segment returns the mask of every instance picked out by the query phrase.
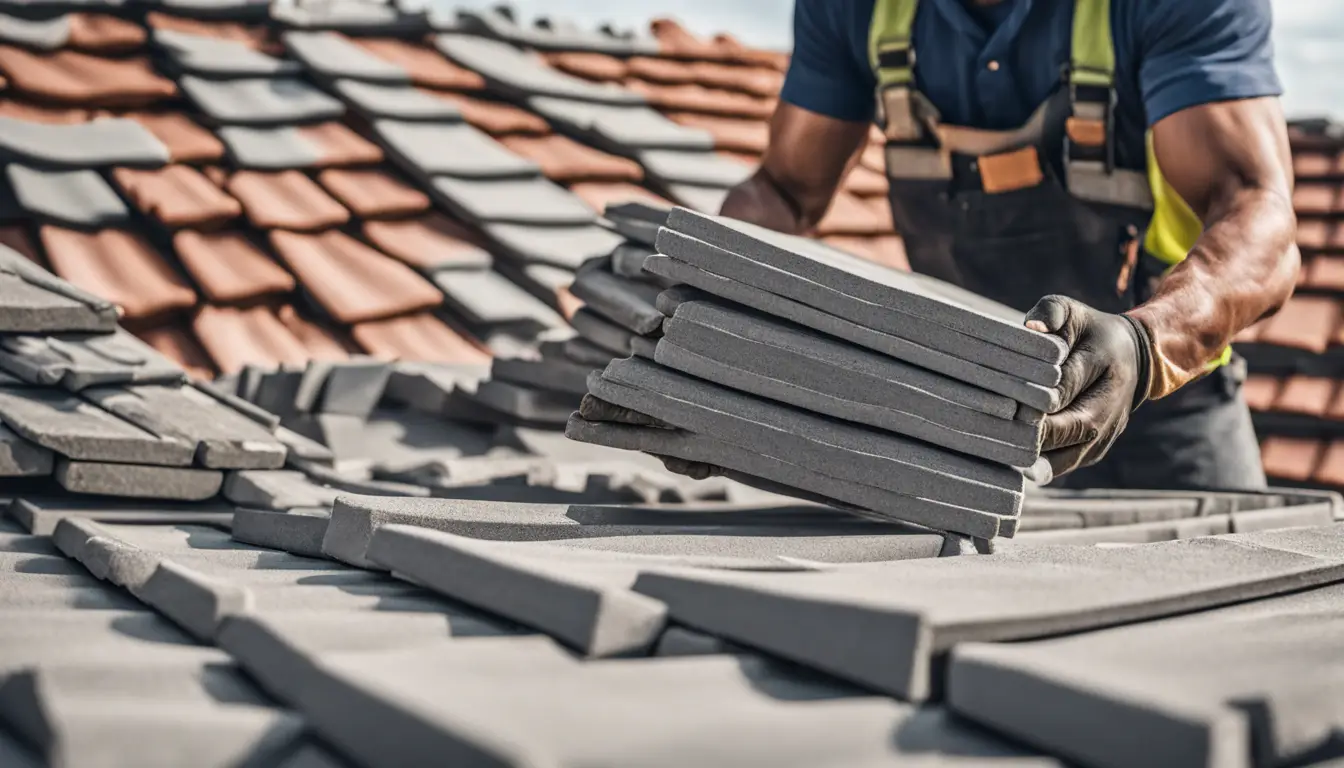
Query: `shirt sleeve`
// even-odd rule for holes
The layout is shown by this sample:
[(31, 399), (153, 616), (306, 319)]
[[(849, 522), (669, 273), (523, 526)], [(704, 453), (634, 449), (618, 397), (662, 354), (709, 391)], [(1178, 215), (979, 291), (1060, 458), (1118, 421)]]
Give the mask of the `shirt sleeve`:
[(1138, 46), (1143, 53), (1139, 76), (1149, 126), (1176, 112), (1194, 106), (1221, 101), (1280, 95), (1283, 90), (1273, 64), (1271, 0), (1141, 0), (1142, 16), (1136, 26), (1139, 34)]
[(794, 49), (780, 98), (786, 102), (807, 110), (840, 120), (867, 122), (874, 118), (876, 77), (867, 65), (867, 32), (870, 21), (872, 4), (853, 0), (795, 0), (793, 21)]

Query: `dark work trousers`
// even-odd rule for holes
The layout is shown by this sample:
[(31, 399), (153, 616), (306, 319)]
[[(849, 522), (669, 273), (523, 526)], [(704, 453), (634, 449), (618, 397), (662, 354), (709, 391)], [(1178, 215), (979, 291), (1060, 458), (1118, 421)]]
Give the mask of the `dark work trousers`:
[(1245, 372), (1244, 360), (1238, 359), (1163, 399), (1146, 403), (1133, 414), (1129, 425), (1103, 460), (1057, 479), (1052, 487), (1071, 488), (1107, 488), (1169, 490), (1263, 490), (1267, 485), (1250, 413), (1242, 394)]

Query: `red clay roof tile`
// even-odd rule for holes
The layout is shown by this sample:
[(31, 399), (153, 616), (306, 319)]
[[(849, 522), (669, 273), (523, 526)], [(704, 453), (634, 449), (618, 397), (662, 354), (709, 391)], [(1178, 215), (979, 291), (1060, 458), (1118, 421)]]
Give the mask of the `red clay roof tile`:
[(207, 354), (190, 330), (175, 324), (142, 329), (135, 334), (143, 341), (180, 366), (193, 378), (203, 380), (212, 380), (215, 375), (215, 369)]
[(770, 67), (782, 73), (787, 71), (791, 55), (785, 52), (751, 48), (744, 45), (729, 33), (718, 33), (711, 38), (716, 45), (736, 62), (741, 64)]
[(143, 112), (137, 111), (119, 115), (136, 121), (157, 137), (168, 149), (172, 161), (180, 163), (197, 163), (218, 161), (224, 157), (224, 146), (215, 135), (183, 114), (174, 112)]
[(431, 206), (427, 195), (386, 171), (377, 169), (342, 169), (332, 168), (319, 172), (318, 179), (327, 192), (362, 219), (409, 215), (427, 210)]
[(1324, 183), (1303, 183), (1296, 186), (1293, 195), (1293, 202), (1294, 208), (1298, 213), (1317, 214), (1329, 214), (1336, 210), (1338, 199), (1338, 187), (1332, 184)]
[(310, 358), (307, 349), (279, 320), (271, 310), (263, 306), (246, 308), (220, 307), (207, 305), (200, 308), (193, 319), (192, 326), (196, 336), (219, 370), (225, 374), (235, 373), (248, 365), (257, 365), (269, 368), (303, 365)]
[(0, 116), (31, 122), (50, 124), (74, 124), (87, 122), (94, 118), (90, 110), (70, 107), (52, 107), (6, 98), (0, 98)]
[(1344, 421), (1344, 386), (1337, 387), (1337, 389), (1325, 413), (1326, 418), (1338, 421)]
[(320, 164), (324, 166), (370, 165), (382, 162), (383, 154), (380, 147), (357, 134), (347, 126), (338, 122), (327, 122), (314, 125), (296, 126), (296, 132), (318, 149), (322, 156)]
[(1341, 308), (1338, 299), (1315, 296), (1295, 296), (1274, 316), (1263, 322), (1256, 340), (1260, 343), (1295, 348), (1319, 354), (1326, 351), (1340, 326)]
[(1282, 388), (1282, 381), (1274, 376), (1259, 374), (1248, 375), (1243, 387), (1243, 394), (1248, 406), (1254, 411), (1267, 411), (1274, 407)]
[(1321, 459), (1325, 445), (1319, 440), (1270, 436), (1261, 443), (1262, 461), (1266, 473), (1273, 477), (1292, 481), (1303, 482), (1311, 479)]
[(733, 118), (689, 112), (669, 112), (664, 115), (671, 120), (683, 126), (704, 130), (712, 135), (717, 149), (742, 151), (759, 155), (765, 152), (769, 142), (769, 124), (761, 120)]
[(170, 165), (156, 170), (121, 168), (114, 169), (113, 177), (126, 196), (138, 210), (171, 228), (192, 227), (206, 229), (214, 228), (238, 217), (242, 211), (240, 204), (194, 168), (183, 165)]
[(385, 253), (416, 269), (435, 270), (463, 259), (476, 260), (484, 246), (484, 240), (481, 235), (466, 225), (436, 211), (426, 215), (406, 220), (366, 222), (363, 227), (364, 236)]
[(761, 162), (761, 155), (757, 153), (746, 152), (727, 150), (715, 150), (716, 154), (726, 159), (754, 168), (758, 167)]
[(1293, 157), (1294, 174), (1299, 180), (1330, 177), (1336, 173), (1337, 166), (1335, 154), (1323, 152), (1294, 152)]
[(339, 231), (330, 231), (314, 235), (307, 235), (273, 229), (269, 234), (272, 246), (303, 285), (335, 320), (343, 324), (352, 324), (435, 307), (442, 303), (443, 297), (439, 290), (404, 264), (385, 255)]
[(1300, 274), (1304, 278), (1301, 284), (1314, 289), (1326, 291), (1344, 292), (1344, 256), (1321, 254), (1312, 258), (1308, 265)]
[(352, 335), (362, 348), (371, 355), (388, 360), (403, 359), (453, 363), (476, 364), (489, 362), (490, 356), (471, 340), (464, 337), (428, 312), (357, 324), (351, 330)]
[(161, 255), (138, 235), (122, 230), (108, 229), (95, 232), (81, 232), (43, 225), (38, 234), (53, 269), (61, 277), (120, 306), (128, 319), (143, 319), (190, 307), (196, 303), (195, 293)]
[(622, 80), (627, 74), (629, 69), (626, 61), (610, 55), (590, 52), (572, 51), (542, 54), (546, 61), (556, 69), (574, 76), (597, 82), (608, 82)]
[(704, 40), (692, 34), (672, 18), (659, 18), (650, 22), (650, 33), (658, 40), (660, 54), (673, 58), (729, 61), (736, 60), (739, 46), (734, 47), (732, 38)]
[(258, 50), (272, 49), (273, 45), (269, 32), (264, 26), (252, 26), (226, 21), (207, 21), (175, 16), (152, 10), (146, 17), (147, 24), (153, 29), (178, 32), (236, 42)]
[(503, 136), (499, 140), (509, 151), (538, 163), (544, 175), (553, 180), (563, 183), (585, 181), (639, 181), (643, 179), (643, 168), (634, 161), (595, 149), (558, 134), (550, 134), (543, 136)]
[(0, 245), (7, 246), (34, 263), (46, 267), (44, 260), (34, 245), (28, 229), (22, 225), (0, 226)]
[(480, 91), (485, 89), (485, 80), (480, 74), (455, 64), (435, 50), (422, 44), (391, 38), (356, 38), (352, 41), (377, 57), (403, 68), (410, 76), (414, 84), (430, 88), (458, 91)]
[(872, 171), (885, 176), (885, 157), (884, 146), (880, 144), (870, 143), (860, 151), (859, 163), (864, 167)]
[(663, 110), (676, 110), (761, 119), (769, 118), (774, 109), (775, 100), (756, 97), (727, 90), (706, 88), (698, 84), (670, 85), (658, 84), (635, 78), (628, 78), (622, 82), (626, 88), (643, 96), (651, 105)]
[(1326, 485), (1336, 487), (1344, 487), (1344, 441), (1332, 441), (1326, 448), (1319, 462), (1313, 477), (1313, 481)]
[(295, 170), (276, 172), (240, 171), (233, 174), (225, 185), (226, 190), (236, 198), (250, 222), (261, 229), (288, 229), (302, 231), (313, 231), (344, 225), (349, 219), (349, 212), (306, 175)]
[(144, 28), (131, 21), (103, 14), (85, 13), (72, 13), (67, 16), (69, 25), (68, 46), (77, 50), (101, 53), (124, 53), (138, 49), (144, 45), (147, 36)]
[(772, 68), (724, 64), (715, 62), (702, 61), (693, 63), (691, 67), (697, 82), (704, 86), (744, 92), (755, 96), (772, 97), (778, 94), (782, 86), (784, 77), (781, 72)]
[(1334, 227), (1333, 223), (1317, 219), (1304, 219), (1298, 220), (1296, 239), (1299, 246), (1304, 249), (1317, 250), (1327, 247)]
[(1289, 376), (1284, 383), (1279, 396), (1274, 405), (1274, 411), (1322, 417), (1329, 407), (1338, 386), (1339, 382), (1331, 378), (1300, 375)]
[(625, 183), (585, 182), (571, 185), (570, 190), (598, 213), (603, 212), (607, 205), (629, 202), (645, 202), (664, 207), (673, 207), (672, 203), (651, 191), (637, 185)]
[(635, 56), (626, 60), (627, 75), (656, 83), (674, 85), (696, 83), (698, 79), (691, 63), (666, 58), (647, 56)]
[(7, 78), (13, 91), (39, 100), (85, 107), (131, 107), (147, 105), (177, 95), (176, 83), (157, 74), (146, 58), (110, 59), (67, 50), (39, 54), (10, 46), (0, 45), (0, 70)]
[(333, 330), (320, 325), (303, 316), (292, 305), (285, 305), (278, 308), (276, 315), (281, 322), (305, 348), (310, 358), (316, 360), (338, 361), (348, 359), (354, 348), (351, 343), (337, 336)]
[(903, 241), (899, 236), (892, 234), (862, 237), (839, 235), (823, 237), (823, 241), (832, 246), (882, 265), (905, 271), (910, 269)]
[(549, 133), (550, 128), (547, 122), (538, 115), (502, 102), (486, 100), (446, 91), (427, 91), (433, 95), (444, 99), (457, 105), (467, 123), (489, 134), (496, 136), (508, 134), (528, 134), (539, 135)]
[(835, 195), (829, 208), (816, 227), (819, 235), (876, 235), (891, 232), (892, 227), (890, 219), (882, 216), (875, 206), (841, 189)]
[(289, 293), (295, 289), (295, 279), (240, 232), (200, 233), (189, 229), (174, 234), (173, 242), (178, 258), (209, 301), (226, 304), (249, 301), (264, 296)]
[(859, 197), (884, 197), (888, 194), (889, 186), (887, 178), (881, 173), (876, 172), (861, 164), (855, 164), (848, 173), (843, 183), (843, 189)]

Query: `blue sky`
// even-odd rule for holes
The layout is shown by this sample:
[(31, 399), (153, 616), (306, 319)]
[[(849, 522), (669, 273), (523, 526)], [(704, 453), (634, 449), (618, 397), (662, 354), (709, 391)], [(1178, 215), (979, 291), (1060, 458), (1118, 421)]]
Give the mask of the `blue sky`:
[[(727, 30), (749, 44), (782, 49), (790, 46), (790, 21), (792, 0), (513, 0), (512, 6), (525, 18), (548, 14), (590, 24), (611, 21), (623, 26), (642, 27), (651, 17), (670, 14), (696, 33), (705, 34)], [(1336, 115), (1344, 119), (1344, 79), (1338, 75), (1344, 71), (1344, 3), (1339, 0), (1272, 0), (1275, 15), (1278, 67), (1286, 88), (1285, 107), (1292, 116)], [(495, 2), (450, 1), (451, 5), (488, 6)]]

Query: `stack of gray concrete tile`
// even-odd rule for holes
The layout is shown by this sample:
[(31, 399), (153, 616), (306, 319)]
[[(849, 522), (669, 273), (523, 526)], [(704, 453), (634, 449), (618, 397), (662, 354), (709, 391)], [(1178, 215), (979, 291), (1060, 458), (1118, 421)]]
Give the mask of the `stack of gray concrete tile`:
[(202, 501), (218, 494), (227, 471), (276, 469), (285, 463), (289, 449), (274, 433), (274, 418), (212, 387), (190, 383), (181, 369), (135, 337), (117, 328), (112, 308), (4, 250), (0, 283), (0, 477), (49, 477), (56, 486), (75, 493), (187, 501)]
[(1061, 339), (1027, 330), (1019, 313), (931, 278), (899, 272), (844, 254), (815, 241), (782, 235), (740, 222), (674, 209), (656, 235), (657, 252), (643, 260), (642, 269), (675, 286), (659, 294), (655, 304), (665, 317), (652, 359), (614, 360), (589, 386), (594, 396), (651, 417), (645, 425), (587, 423), (577, 416), (569, 428), (573, 438), (702, 462), (861, 508), (869, 513), (988, 538), (1015, 533), (1027, 479), (1047, 481), (1048, 465), (1039, 457), (1043, 413), (1054, 410), (1065, 347)]

